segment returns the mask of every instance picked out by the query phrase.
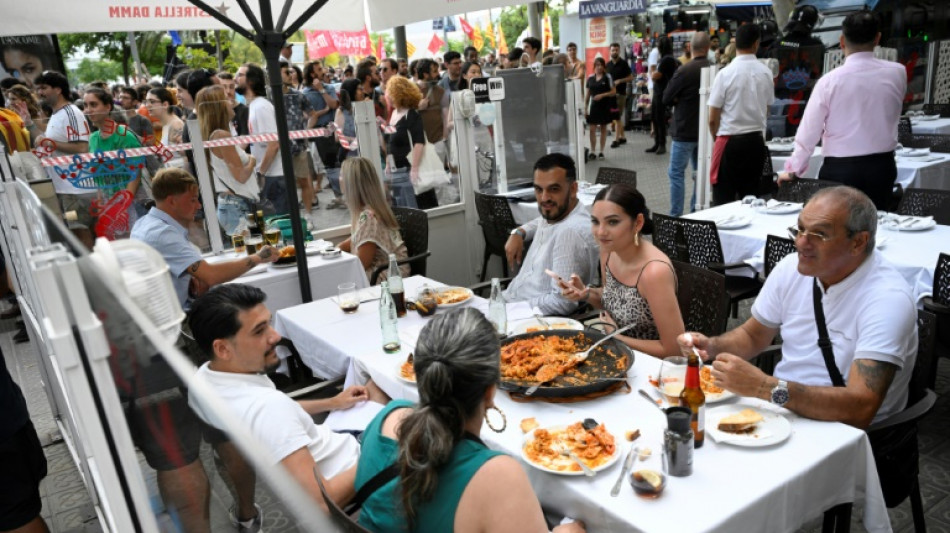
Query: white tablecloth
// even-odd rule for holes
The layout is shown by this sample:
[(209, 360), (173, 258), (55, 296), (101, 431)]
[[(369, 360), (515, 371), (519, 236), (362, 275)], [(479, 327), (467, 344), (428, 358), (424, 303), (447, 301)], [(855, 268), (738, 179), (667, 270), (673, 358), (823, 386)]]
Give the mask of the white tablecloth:
[(934, 120), (917, 120), (911, 119), (911, 123), (912, 127), (911, 131), (915, 134), (950, 134), (950, 118), (939, 118)]
[[(884, 242), (878, 249), (897, 269), (913, 289), (916, 299), (931, 294), (935, 267), (940, 252), (950, 250), (950, 226), (937, 225), (932, 229), (924, 231), (909, 231), (895, 232), (879, 226), (876, 239)], [(743, 228), (719, 231), (724, 257), (727, 263), (744, 261), (763, 273), (763, 259), (766, 236), (770, 234), (788, 238), (787, 228), (797, 223), (798, 213), (782, 215), (758, 213), (738, 201), (687, 215), (686, 218), (718, 221), (737, 214), (752, 215), (752, 224)]]
[[(927, 159), (897, 158), (897, 170), (898, 174), (896, 182), (901, 184), (904, 188), (926, 188), (950, 190), (950, 154), (942, 153), (934, 153)], [(811, 179), (817, 178), (823, 159), (820, 146), (816, 148), (810, 159), (808, 169), (803, 177)], [(791, 153), (771, 153), (773, 168), (776, 173), (784, 172), (784, 164), (790, 157)]]
[[(702, 532), (723, 531), (790, 532), (837, 504), (856, 501), (864, 502), (864, 522), (869, 531), (891, 531), (868, 441), (863, 432), (842, 424), (805, 420), (781, 409), (792, 423), (793, 432), (789, 440), (778, 446), (754, 449), (740, 448), (706, 439), (706, 445), (695, 452), (693, 476), (685, 478), (669, 478), (664, 494), (654, 501), (637, 498), (627, 482), (616, 499), (608, 494), (621, 469), (620, 462), (593, 478), (556, 476), (524, 466), (543, 506), (586, 522), (588, 531)], [(360, 372), (365, 372), (391, 397), (418, 400), (416, 387), (397, 379), (397, 369), (412, 348), (411, 340), (428, 320), (411, 313), (399, 321), (403, 348), (397, 355), (382, 352), (376, 305), (363, 305), (355, 315), (344, 315), (328, 300), (280, 311), (274, 324), (299, 346), (322, 347), (319, 364), (331, 366), (350, 360), (349, 382)], [(642, 434), (636, 445), (651, 447), (654, 455), (641, 466), (661, 471), (663, 415), (638, 395), (620, 393), (576, 404), (516, 403), (506, 393), (497, 392), (495, 402), (507, 415), (507, 429), (499, 435), (485, 428), (481, 435), (488, 445), (519, 458), (523, 435), (519, 427), (521, 419), (534, 416), (543, 425), (571, 423), (589, 416), (606, 424), (624, 453), (629, 449), (623, 437), (626, 430), (639, 429)], [(657, 374), (659, 361), (640, 353), (629, 375), (634, 389), (647, 387), (648, 376)], [(414, 290), (423, 280), (409, 277), (406, 290)], [(776, 409), (761, 401), (759, 408)]]
[[(338, 285), (345, 282), (354, 282), (360, 288), (368, 287), (368, 283), (365, 273), (359, 260), (356, 256), (343, 252), (340, 257), (333, 259), (324, 259), (318, 255), (307, 256), (308, 268), (310, 275), (311, 293), (314, 300), (336, 295)], [(296, 265), (290, 267), (282, 268), (271, 265), (259, 265), (246, 274), (232, 281), (252, 285), (264, 291), (267, 295), (267, 305), (272, 312), (298, 305), (302, 303)], [(210, 262), (230, 260), (244, 255), (225, 254), (205, 258)]]

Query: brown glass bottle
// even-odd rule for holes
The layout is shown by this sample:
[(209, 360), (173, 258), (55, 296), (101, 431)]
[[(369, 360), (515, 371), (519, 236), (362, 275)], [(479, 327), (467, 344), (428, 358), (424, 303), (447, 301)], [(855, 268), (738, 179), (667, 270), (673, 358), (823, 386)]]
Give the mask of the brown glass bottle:
[(705, 396), (701, 388), (699, 374), (699, 370), (700, 363), (699, 358), (695, 353), (691, 353), (688, 357), (688, 363), (684, 388), (680, 394), (681, 405), (689, 408), (692, 412), (691, 427), (694, 434), (694, 448), (698, 448), (702, 447), (704, 440)]

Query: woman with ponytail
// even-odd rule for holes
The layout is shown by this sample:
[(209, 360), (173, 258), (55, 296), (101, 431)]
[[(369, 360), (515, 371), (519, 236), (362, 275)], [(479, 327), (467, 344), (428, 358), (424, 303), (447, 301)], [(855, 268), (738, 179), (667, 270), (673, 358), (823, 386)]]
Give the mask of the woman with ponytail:
[[(548, 532), (540, 506), (522, 466), (515, 459), (486, 447), (479, 438), (483, 422), (488, 423), (487, 411), (495, 409), (494, 396), (500, 373), (500, 349), (493, 327), (481, 313), (473, 309), (465, 308), (438, 315), (422, 330), (416, 346), (413, 363), (420, 398), (418, 404), (400, 400), (390, 402), (366, 429), (355, 481), (356, 490), (384, 480), (365, 500), (359, 519), (361, 525), (376, 532)], [(554, 528), (557, 533), (584, 533), (583, 524), (575, 523)], [(499, 411), (491, 416), (490, 428), (503, 432), (505, 421)]]

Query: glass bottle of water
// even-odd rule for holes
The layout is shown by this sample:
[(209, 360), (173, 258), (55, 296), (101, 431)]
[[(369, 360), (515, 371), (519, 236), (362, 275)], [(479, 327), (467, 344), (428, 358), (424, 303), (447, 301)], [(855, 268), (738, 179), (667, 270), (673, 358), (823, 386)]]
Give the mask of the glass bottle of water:
[(386, 280), (381, 283), (381, 295), (379, 307), (380, 320), (382, 339), (382, 346), (385, 352), (390, 353), (394, 353), (400, 351), (400, 343), (398, 333), (398, 328), (396, 307), (389, 289), (389, 284)]
[(406, 315), (405, 294), (401, 274), (395, 254), (391, 253), (389, 256), (389, 263), (387, 276), (390, 292), (395, 304), (398, 318)]
[(502, 337), (506, 335), (507, 331), (507, 322), (506, 303), (503, 295), (499, 278), (492, 278), (491, 291), (489, 305), (489, 320), (494, 326), (497, 334)]

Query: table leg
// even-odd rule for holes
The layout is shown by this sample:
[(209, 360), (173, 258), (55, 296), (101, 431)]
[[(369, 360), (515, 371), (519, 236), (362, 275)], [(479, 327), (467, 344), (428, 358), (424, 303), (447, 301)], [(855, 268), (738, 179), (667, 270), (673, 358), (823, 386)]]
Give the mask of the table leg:
[(833, 507), (825, 512), (822, 527), (822, 533), (845, 533), (850, 531), (850, 520), (853, 503), (847, 502)]

